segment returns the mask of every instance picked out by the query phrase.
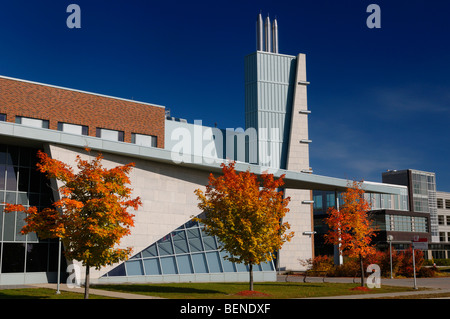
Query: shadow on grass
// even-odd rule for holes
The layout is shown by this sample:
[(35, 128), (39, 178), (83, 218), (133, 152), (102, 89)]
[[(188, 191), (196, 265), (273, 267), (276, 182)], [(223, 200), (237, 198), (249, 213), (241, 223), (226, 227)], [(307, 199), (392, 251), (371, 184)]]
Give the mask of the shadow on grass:
[(45, 296), (40, 296), (33, 294), (27, 294), (25, 293), (21, 295), (16, 295), (4, 293), (3, 294), (0, 290), (0, 299), (50, 299), (49, 297)]

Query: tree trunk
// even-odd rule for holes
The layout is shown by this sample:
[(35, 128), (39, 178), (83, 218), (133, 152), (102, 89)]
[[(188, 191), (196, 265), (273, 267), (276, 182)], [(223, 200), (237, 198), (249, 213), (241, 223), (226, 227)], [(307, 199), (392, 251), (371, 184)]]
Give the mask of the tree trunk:
[(360, 258), (361, 274), (361, 287), (364, 287), (364, 272), (363, 259), (361, 254), (360, 253)]
[(88, 266), (86, 266), (86, 270), (85, 283), (85, 288), (84, 299), (88, 299), (89, 297), (89, 290), (90, 274), (90, 267)]
[(253, 291), (253, 266), (251, 263), (249, 266), (249, 277), (250, 285), (249, 290), (252, 291)]

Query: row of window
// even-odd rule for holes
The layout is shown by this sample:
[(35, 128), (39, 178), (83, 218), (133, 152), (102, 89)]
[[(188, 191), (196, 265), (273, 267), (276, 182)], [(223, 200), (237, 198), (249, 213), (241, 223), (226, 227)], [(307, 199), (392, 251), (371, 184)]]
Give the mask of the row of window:
[[(210, 236), (205, 232), (203, 227), (196, 222), (192, 221), (188, 222), (165, 236), (156, 242), (104, 275), (109, 277), (118, 276), (142, 276), (157, 275), (190, 274), (221, 273), (230, 272), (244, 272), (248, 271), (248, 266), (231, 262), (224, 258), (228, 254), (226, 251), (220, 251), (220, 244), (215, 236)], [(274, 271), (273, 261), (259, 264), (254, 266), (254, 271)]]
[(439, 241), (442, 242), (450, 242), (450, 232), (439, 232)]
[(428, 232), (427, 218), (423, 217), (406, 216), (396, 215), (385, 215), (385, 221), (386, 231), (390, 231), (413, 232)]
[(442, 215), (438, 215), (438, 224), (441, 225), (445, 225), (450, 226), (450, 215), (446, 216)]
[[(68, 123), (58, 122), (57, 130), (73, 134), (82, 135), (89, 135), (89, 128), (88, 126), (72, 124)], [(101, 128), (96, 128), (96, 137), (108, 140), (124, 142), (124, 132), (122, 131), (113, 130)], [(157, 147), (157, 137), (152, 135), (147, 135), (135, 133), (132, 133), (132, 143), (143, 146), (152, 147)], [(28, 126), (49, 129), (49, 121), (47, 120), (37, 119), (19, 116), (16, 116), (16, 123)], [(6, 121), (6, 114), (0, 114), (0, 121)]]
[(437, 201), (437, 208), (440, 209), (444, 209), (444, 202), (445, 204), (445, 209), (449, 209), (450, 211), (450, 199), (445, 199), (445, 202), (444, 199), (440, 198), (438, 198)]
[[(382, 209), (407, 210), (408, 206), (408, 197), (405, 191), (405, 194), (399, 195), (385, 194), (369, 193), (365, 193), (364, 197), (367, 202), (371, 204), (371, 210)], [(331, 207), (336, 207), (336, 202), (335, 193), (331, 191), (316, 191), (316, 189), (313, 193), (313, 207), (314, 213), (318, 215), (323, 214)], [(338, 204), (341, 205), (343, 204), (342, 195), (341, 191), (337, 194), (338, 198)]]

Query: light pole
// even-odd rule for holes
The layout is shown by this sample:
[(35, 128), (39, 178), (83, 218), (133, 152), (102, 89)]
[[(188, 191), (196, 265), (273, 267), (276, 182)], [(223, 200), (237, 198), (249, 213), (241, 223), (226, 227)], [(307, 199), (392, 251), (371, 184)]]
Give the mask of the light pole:
[(56, 294), (60, 294), (60, 280), (61, 262), (61, 238), (58, 238), (58, 261), (57, 278), (57, 289)]
[(392, 256), (392, 243), (393, 239), (394, 239), (392, 235), (388, 235), (387, 237), (388, 243), (389, 241), (390, 258), (390, 269), (391, 279), (393, 279), (393, 273)]

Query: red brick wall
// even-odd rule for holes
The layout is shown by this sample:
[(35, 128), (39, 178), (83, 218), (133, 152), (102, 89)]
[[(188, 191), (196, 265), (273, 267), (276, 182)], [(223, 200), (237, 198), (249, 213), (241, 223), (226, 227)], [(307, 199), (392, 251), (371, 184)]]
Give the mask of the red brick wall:
[(124, 142), (131, 142), (131, 133), (134, 133), (157, 136), (157, 144), (159, 148), (164, 148), (164, 138), (165, 108), (91, 94), (10, 79), (0, 78), (0, 113), (7, 114), (7, 122), (15, 122), (15, 117), (20, 116), (45, 120), (49, 120), (49, 128), (56, 130), (59, 122), (89, 126), (89, 136), (96, 136), (96, 128), (102, 128), (120, 131), (124, 132)]

